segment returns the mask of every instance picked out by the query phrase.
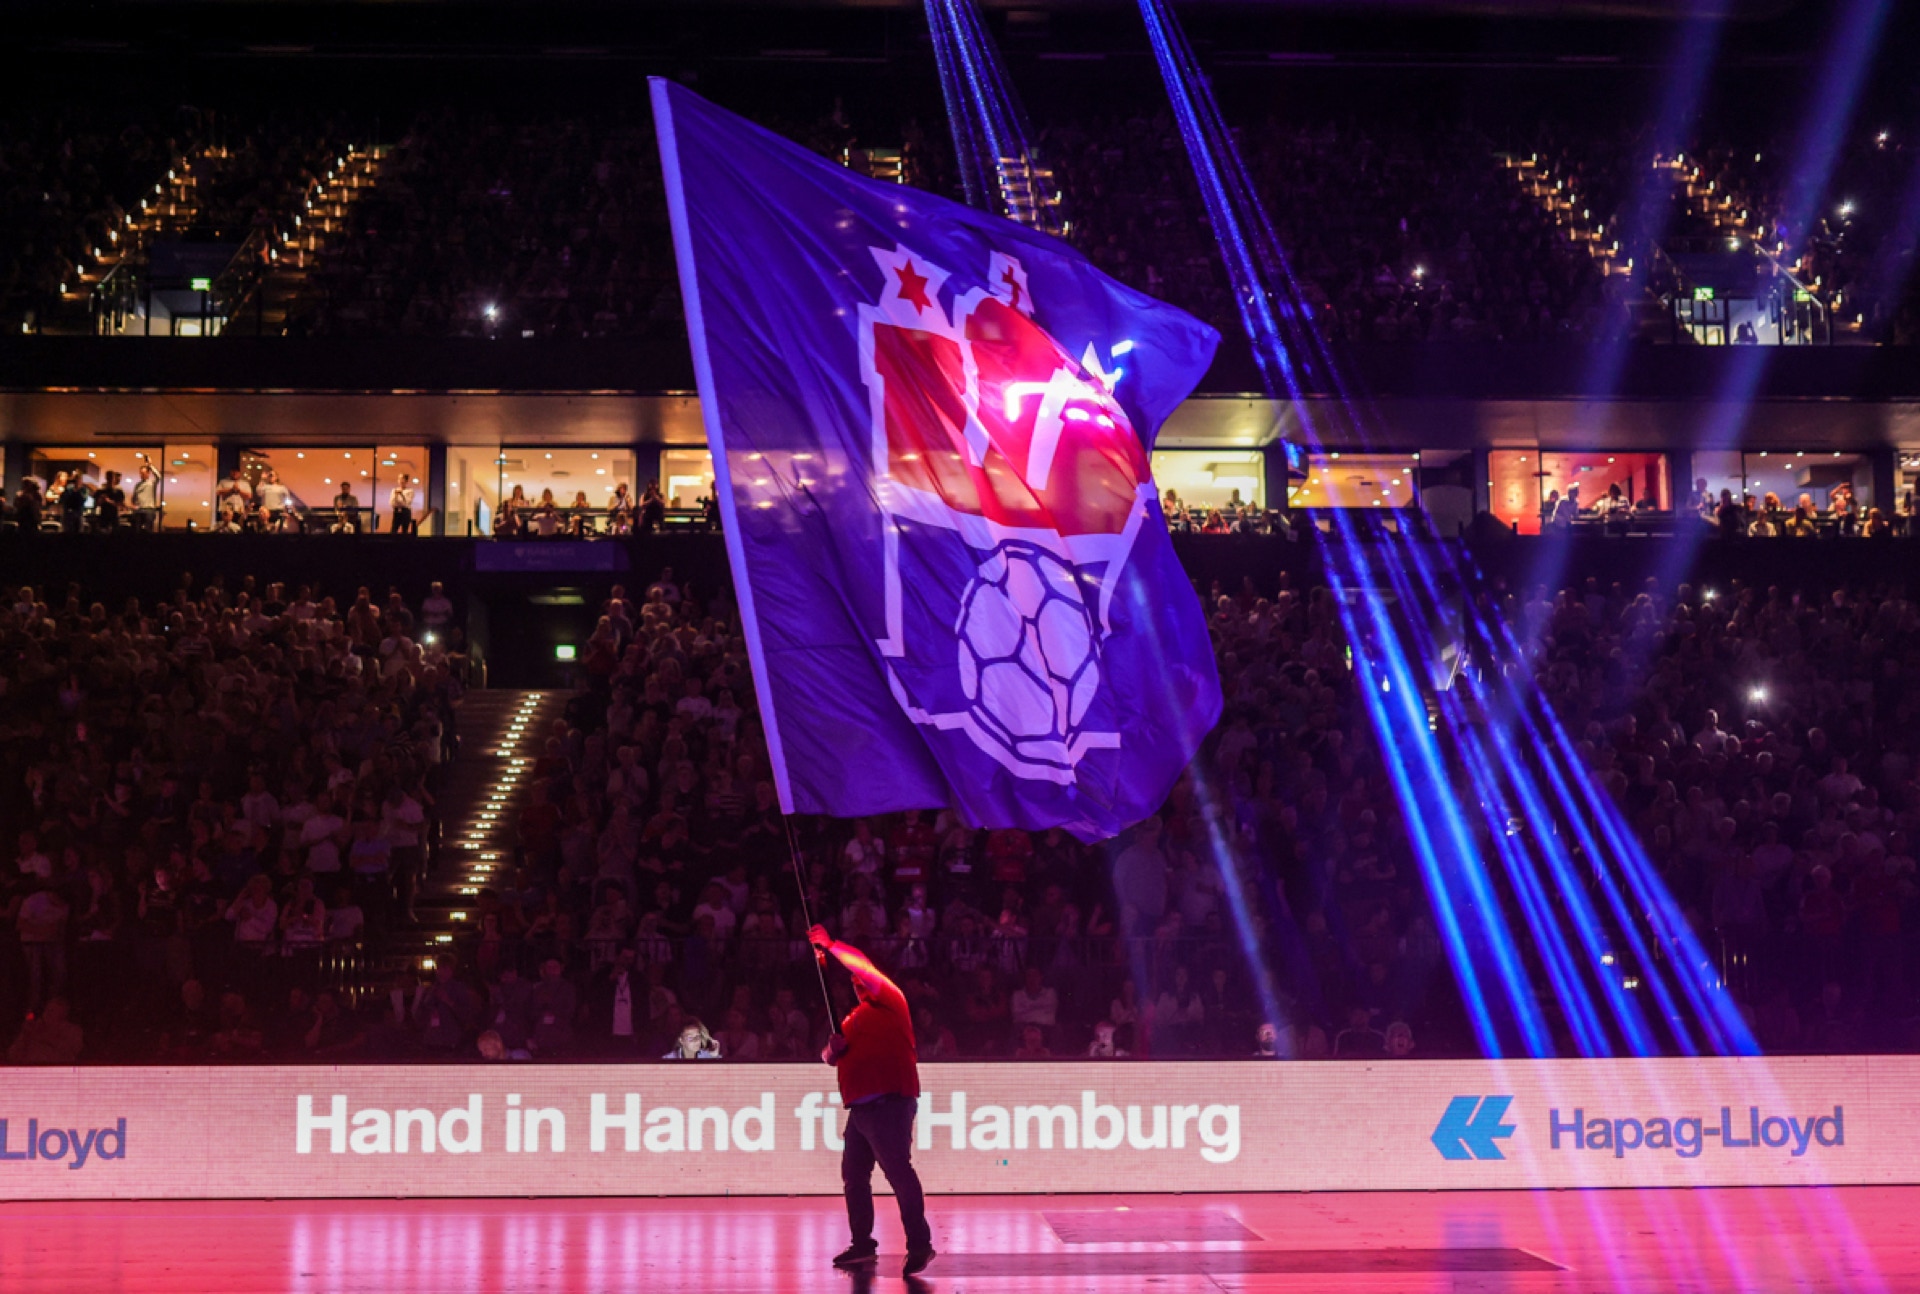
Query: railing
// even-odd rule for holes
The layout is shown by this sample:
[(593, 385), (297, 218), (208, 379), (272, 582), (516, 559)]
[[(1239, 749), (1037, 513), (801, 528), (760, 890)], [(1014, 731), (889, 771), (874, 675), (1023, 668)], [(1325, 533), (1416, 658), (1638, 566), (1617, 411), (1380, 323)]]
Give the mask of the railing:
[(263, 331), (269, 263), (273, 240), (269, 229), (255, 227), (239, 246), (225, 270), (213, 280), (210, 296), (214, 313), (223, 321), (222, 332), (251, 305), (255, 315), (255, 334)]
[[(388, 951), (378, 930), (339, 940), (236, 940), (224, 922), (190, 934), (67, 940), (46, 956), (48, 966), (58, 962), (57, 978), (77, 987), (96, 980), (123, 993), (131, 982), (153, 987), (139, 971), (163, 971), (172, 982), (198, 977), (214, 991), (224, 984), (243, 989), (322, 988), (355, 996), (383, 989), (394, 976), (430, 972), (450, 954), (467, 973), (489, 981), (510, 967), (528, 981), (538, 977), (544, 962), (557, 956), (569, 969), (590, 973), (632, 949), (638, 969), (657, 963), (667, 968), (668, 983), (709, 976), (726, 983), (764, 983), (769, 976), (811, 979), (812, 952), (804, 937), (749, 935), (716, 940), (644, 933), (634, 936), (561, 938), (537, 933), (514, 938), (488, 936), (477, 930), (454, 935), (425, 953)], [(889, 935), (854, 939), (889, 974), (955, 976), (989, 968), (1001, 977), (1018, 976), (1031, 966), (1068, 981), (1090, 974), (1100, 982), (1138, 976), (1143, 999), (1183, 966), (1198, 989), (1215, 965), (1238, 971), (1244, 955), (1232, 941), (1199, 938), (982, 936), (963, 938), (938, 935), (924, 939)]]
[[(681, 1007), (719, 1029), (736, 986), (754, 984), (762, 1008), (774, 987), (791, 989), (800, 1008), (817, 1021), (819, 1009), (810, 949), (804, 939), (751, 937), (709, 943), (696, 938), (581, 939), (456, 937), (426, 953), (382, 953), (378, 935), (332, 942), (236, 941), (221, 922), (193, 935), (136, 937), (23, 946), (35, 1000), (61, 992), (86, 1033), (91, 1060), (220, 1059), (178, 1053), (195, 1018), (205, 1034), (229, 990), (243, 994), (255, 1027), (283, 1024), (293, 990), (329, 994), (365, 1028), (385, 1031), (367, 1058), (405, 1059), (418, 1021), (397, 1017), (386, 1005), (397, 993), (407, 1008), (449, 955), (482, 1001), (508, 968), (535, 984), (547, 959), (559, 957), (573, 980), (582, 1007), (563, 1057), (606, 1055), (616, 1040), (598, 1036), (587, 1017), (593, 978), (634, 949), (636, 1025), (646, 1025), (647, 967), (660, 963)], [(1120, 1045), (1131, 1053), (1183, 1057), (1251, 1054), (1258, 1010), (1238, 948), (1218, 940), (980, 938), (972, 941), (865, 939), (861, 945), (895, 978), (949, 976), (965, 981), (971, 970), (990, 967), (1004, 987), (1037, 965), (1057, 994), (1057, 1021), (1042, 1032), (1063, 1058), (1082, 1056), (1126, 978), (1140, 984), (1137, 1024), (1123, 1028)], [(958, 1035), (964, 1055), (987, 1059), (1012, 1055), (1024, 1027), (1008, 1014), (972, 1019), (963, 998), (950, 994), (937, 1017)], [(1194, 993), (1205, 993), (1214, 967), (1226, 967), (1235, 986), (1229, 1007), (1215, 1006), (1200, 1022), (1153, 1021), (1156, 993), (1184, 966)], [(486, 1019), (469, 1020), (459, 1055), (475, 1058), (474, 1045)], [(182, 1009), (188, 979), (202, 986), (199, 1016)], [(852, 1007), (851, 991), (841, 987), (835, 1010)], [(305, 1052), (281, 1046), (276, 1055), (297, 1060)]]
[[(503, 525), (502, 513), (494, 511), (493, 537), (518, 541), (535, 541), (545, 539), (594, 538), (646, 532), (646, 529), (699, 531), (719, 528), (718, 519), (700, 508), (668, 508), (648, 520), (642, 505), (636, 500), (624, 509), (557, 505), (550, 513), (536, 504), (516, 510), (517, 525), (511, 528)], [(469, 521), (469, 534), (474, 534), (473, 523)]]
[(113, 335), (119, 333), (138, 313), (136, 308), (141, 292), (139, 271), (131, 259), (123, 259), (114, 266), (95, 288), (90, 298), (91, 331), (98, 335)]
[(252, 303), (257, 318), (263, 318), (267, 259), (271, 239), (267, 229), (254, 229), (234, 250), (224, 269), (210, 280), (155, 280), (149, 264), (130, 255), (113, 266), (88, 297), (92, 332), (98, 335), (116, 335), (140, 319), (143, 332), (151, 333), (153, 294), (157, 291), (196, 290), (193, 285), (200, 284), (202, 336), (225, 331), (225, 325)]
[[(986, 934), (970, 937), (936, 935), (924, 938), (896, 935), (848, 936), (883, 969), (894, 974), (965, 975), (986, 967), (1003, 976), (1018, 976), (1031, 966), (1048, 973), (1113, 972), (1145, 975), (1142, 992), (1185, 965), (1196, 984), (1215, 964), (1237, 966), (1241, 956), (1237, 945), (1221, 939), (1102, 936), (1070, 937)], [(525, 978), (537, 977), (544, 962), (553, 956), (591, 971), (616, 960), (624, 950), (633, 950), (637, 967), (660, 963), (674, 973), (718, 973), (737, 982), (784, 972), (811, 974), (812, 952), (805, 937), (744, 935), (712, 939), (643, 933), (621, 937), (588, 935), (564, 941), (553, 935), (531, 934), (513, 938), (488, 936), (476, 930), (456, 935), (440, 948), (450, 950), (463, 966), (489, 977), (510, 966)], [(445, 952), (424, 954), (423, 962), (431, 963)]]

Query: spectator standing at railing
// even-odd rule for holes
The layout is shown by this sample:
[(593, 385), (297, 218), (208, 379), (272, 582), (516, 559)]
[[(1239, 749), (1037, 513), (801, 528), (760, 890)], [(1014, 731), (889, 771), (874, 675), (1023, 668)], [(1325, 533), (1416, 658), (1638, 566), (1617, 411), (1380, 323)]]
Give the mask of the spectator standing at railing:
[(1191, 1055), (1198, 1051), (1206, 1016), (1205, 1005), (1198, 987), (1192, 981), (1187, 967), (1177, 965), (1154, 1004), (1151, 1028), (1153, 1052), (1163, 1057)]
[(150, 464), (142, 463), (132, 489), (131, 504), (133, 511), (133, 524), (136, 529), (147, 531), (158, 530), (160, 522), (160, 484), (158, 475)]
[(16, 491), (13, 507), (13, 516), (17, 532), (23, 535), (36, 534), (40, 529), (43, 516), (43, 503), (39, 483), (31, 478), (25, 478)]
[(284, 944), (314, 946), (327, 939), (327, 908), (315, 892), (315, 882), (311, 876), (302, 876), (296, 880), (294, 893), (286, 902), (280, 916), (280, 933)]
[(629, 945), (621, 947), (594, 972), (587, 997), (590, 1034), (596, 1047), (618, 1057), (631, 1057), (637, 1053), (641, 1034), (647, 1023), (646, 987), (637, 970), (635, 949)]
[(228, 529), (238, 529), (245, 517), (252, 511), (254, 491), (251, 483), (239, 467), (235, 467), (227, 478), (221, 481), (216, 490), (216, 506), (222, 527)]
[(1040, 1028), (1045, 1036), (1051, 1036), (1058, 1023), (1059, 997), (1057, 990), (1046, 982), (1042, 969), (1031, 966), (1025, 969), (1023, 985), (1012, 993), (1009, 1004), (1010, 1020), (1017, 1031), (1026, 1025)]
[(279, 905), (272, 896), (272, 879), (264, 873), (256, 873), (246, 883), (241, 891), (225, 909), (225, 918), (233, 927), (233, 938), (236, 943), (263, 946), (272, 939), (276, 931)]
[(351, 888), (343, 885), (334, 890), (332, 905), (327, 910), (327, 926), (326, 937), (330, 943), (351, 943), (360, 939), (364, 932), (365, 918), (363, 911), (353, 899)]
[(529, 993), (529, 1012), (532, 1023), (530, 1040), (535, 1051), (543, 1055), (564, 1054), (572, 1048), (575, 1038), (575, 1017), (578, 1007), (578, 994), (574, 986), (565, 976), (565, 964), (559, 957), (549, 957), (542, 962), (540, 978)]
[(26, 1008), (30, 1011), (38, 1010), (47, 997), (64, 991), (67, 977), (67, 928), (71, 907), (48, 878), (42, 876), (21, 902), (15, 917), (15, 930), (27, 963), (28, 977)]
[(255, 495), (267, 529), (275, 532), (285, 529), (292, 501), (292, 492), (278, 477), (274, 469), (268, 468), (263, 473)]
[(76, 472), (69, 476), (55, 498), (61, 510), (61, 524), (62, 532), (69, 535), (81, 533), (85, 523), (85, 515), (91, 494), (81, 474)]
[(389, 846), (390, 869), (395, 880), (402, 911), (407, 922), (415, 921), (414, 899), (425, 865), (426, 812), (420, 800), (396, 778), (389, 786), (380, 810), (380, 831)]
[(637, 525), (640, 534), (650, 534), (659, 531), (663, 527), (666, 504), (658, 480), (650, 480), (644, 488), (639, 506)]
[(360, 503), (353, 490), (351, 481), (343, 478), (333, 501), (335, 516), (331, 529), (333, 533), (359, 535), (361, 531)]
[(321, 789), (304, 809), (292, 840), (283, 841), (283, 849), (295, 850), (310, 874), (325, 877), (337, 876), (341, 870), (341, 847), (347, 837), (347, 822), (334, 811), (333, 798), (329, 791)]
[(485, 1021), (489, 1029), (498, 1033), (509, 1050), (524, 1050), (532, 1031), (532, 985), (522, 979), (515, 964), (510, 959), (501, 966), (498, 976), (488, 987), (488, 999), (485, 1009)]
[(421, 1044), (430, 1051), (449, 1058), (457, 1053), (466, 1039), (480, 1022), (483, 1004), (474, 990), (458, 977), (456, 963), (450, 955), (436, 959), (433, 983), (423, 985), (417, 990), (411, 1012), (414, 1025), (420, 1030)]
[(429, 593), (421, 605), (421, 626), (425, 634), (444, 644), (452, 624), (454, 613), (454, 603), (447, 596), (441, 581), (436, 580), (431, 583)]
[(348, 855), (348, 867), (351, 872), (355, 899), (367, 915), (368, 925), (383, 934), (389, 923), (393, 899), (393, 886), (391, 874), (391, 844), (381, 831), (377, 817), (357, 816), (350, 829), (351, 839)]
[(609, 498), (608, 509), (609, 533), (616, 536), (630, 534), (634, 529), (636, 506), (627, 483), (620, 482)]
[(118, 527), (126, 505), (126, 494), (120, 483), (123, 478), (119, 472), (110, 470), (105, 473), (103, 484), (95, 492), (95, 529), (109, 534)]
[(410, 474), (402, 473), (390, 494), (391, 525), (390, 533), (397, 536), (413, 536), (417, 534), (417, 527), (414, 519), (415, 493), (413, 479)]
[(1836, 527), (1836, 533), (1844, 538), (1855, 535), (1857, 520), (1853, 488), (1848, 482), (1842, 482), (1833, 487), (1829, 500), (1829, 510)]

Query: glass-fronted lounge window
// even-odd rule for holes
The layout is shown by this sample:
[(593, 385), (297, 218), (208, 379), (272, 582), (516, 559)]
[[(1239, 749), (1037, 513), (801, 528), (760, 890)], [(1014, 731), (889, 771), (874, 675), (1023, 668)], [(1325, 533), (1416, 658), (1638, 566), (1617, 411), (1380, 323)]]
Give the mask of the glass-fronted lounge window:
[[(1753, 510), (1765, 512), (1776, 502), (1780, 509), (1790, 511), (1798, 507), (1803, 496), (1818, 514), (1832, 514), (1839, 499), (1851, 515), (1861, 517), (1876, 504), (1873, 493), (1872, 464), (1868, 455), (1835, 451), (1775, 450), (1696, 451), (1692, 456), (1694, 477), (1682, 505), (1696, 508), (1703, 492), (1711, 508), (1726, 491), (1734, 500), (1750, 500)], [(1920, 456), (1905, 454), (1900, 457), (1920, 461)]]
[(1656, 513), (1671, 511), (1673, 504), (1667, 456), (1658, 452), (1497, 450), (1489, 454), (1489, 496), (1492, 513), (1521, 534), (1539, 534), (1544, 523), (1553, 520), (1591, 521), (1617, 508)]
[[(610, 448), (507, 447), (500, 449), (493, 521), (489, 527), (476, 527), (476, 534), (500, 528), (502, 510), (516, 519), (517, 533), (599, 534), (608, 531), (610, 510), (621, 485), (626, 487), (626, 497), (636, 500), (641, 492), (634, 484), (635, 456), (631, 450)], [(537, 519), (550, 502), (554, 511), (563, 514), (558, 523)]]
[(1265, 456), (1260, 449), (1225, 448), (1205, 450), (1165, 450), (1152, 453), (1150, 467), (1164, 501), (1170, 493), (1182, 509), (1202, 514), (1245, 506), (1265, 507)]
[[(151, 526), (159, 520), (159, 508), (146, 510), (137, 520), (133, 505), (136, 484), (143, 466), (155, 473), (153, 495), (157, 502), (164, 484), (158, 474), (165, 450), (160, 446), (93, 445), (89, 446), (32, 446), (28, 452), (27, 474), (39, 481), (48, 495), (47, 521), (51, 523), (59, 516), (59, 500), (52, 490), (54, 483), (77, 475), (90, 494), (114, 482), (126, 497), (116, 522), (121, 525)], [(90, 527), (97, 524), (96, 503), (90, 496), (83, 524)]]
[(1301, 478), (1289, 483), (1289, 506), (1304, 510), (1339, 508), (1405, 508), (1418, 502), (1418, 453), (1366, 453), (1332, 451), (1306, 454)]
[(210, 442), (169, 443), (164, 447), (162, 477), (163, 529), (209, 529), (213, 524), (213, 501), (217, 462), (216, 447)]
[(669, 511), (690, 512), (700, 510), (703, 500), (712, 496), (715, 479), (711, 454), (706, 448), (666, 448), (661, 453), (661, 488)]

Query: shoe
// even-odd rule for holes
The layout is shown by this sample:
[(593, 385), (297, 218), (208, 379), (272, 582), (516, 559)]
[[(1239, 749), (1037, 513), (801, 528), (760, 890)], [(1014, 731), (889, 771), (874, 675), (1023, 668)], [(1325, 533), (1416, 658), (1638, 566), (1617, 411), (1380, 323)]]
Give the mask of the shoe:
[(877, 1261), (877, 1244), (871, 1241), (864, 1244), (855, 1243), (832, 1259), (832, 1265), (837, 1268), (847, 1269)]
[(902, 1271), (903, 1277), (910, 1277), (926, 1269), (937, 1255), (936, 1250), (930, 1246), (919, 1249), (910, 1249), (907, 1253)]

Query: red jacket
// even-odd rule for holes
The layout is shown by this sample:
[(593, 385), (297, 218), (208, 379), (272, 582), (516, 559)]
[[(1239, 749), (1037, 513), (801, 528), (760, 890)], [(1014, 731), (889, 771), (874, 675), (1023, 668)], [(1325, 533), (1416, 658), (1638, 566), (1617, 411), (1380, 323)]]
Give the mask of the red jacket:
[(835, 1062), (842, 1104), (849, 1107), (881, 1095), (901, 1095), (917, 1098), (920, 1092), (917, 1070), (917, 1050), (908, 1003), (898, 987), (875, 970), (865, 977), (866, 998), (845, 1017), (842, 1027), (846, 1046)]

